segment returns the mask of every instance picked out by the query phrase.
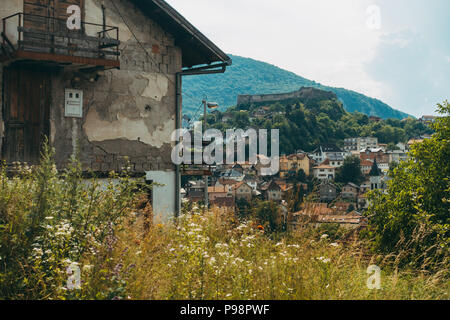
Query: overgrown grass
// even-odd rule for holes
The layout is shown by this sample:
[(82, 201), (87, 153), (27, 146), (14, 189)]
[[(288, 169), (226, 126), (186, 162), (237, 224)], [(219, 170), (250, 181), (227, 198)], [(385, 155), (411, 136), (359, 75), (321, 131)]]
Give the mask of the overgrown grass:
[[(19, 167), (16, 177), (9, 177), (4, 167), (0, 172), (0, 299), (448, 299), (450, 285), (447, 265), (433, 273), (396, 268), (395, 256), (368, 257), (362, 253), (365, 245), (358, 243), (348, 246), (334, 242), (329, 237), (311, 232), (272, 235), (260, 230), (257, 222), (237, 220), (233, 215), (224, 215), (212, 210), (204, 214), (196, 207), (173, 223), (149, 224), (149, 207), (139, 206), (136, 181), (112, 175), (108, 183), (102, 185), (94, 179), (87, 183), (83, 182), (79, 166), (75, 163), (63, 172), (57, 172), (51, 159), (51, 153), (47, 152), (38, 168)], [(369, 275), (365, 272), (370, 264), (376, 264), (382, 269), (380, 290), (369, 290), (366, 285)], [(77, 268), (80, 272), (80, 288), (72, 289), (74, 273)]]
[[(127, 281), (128, 295), (134, 299), (337, 299), (448, 299), (450, 284), (447, 270), (433, 274), (395, 269), (395, 265), (387, 263), (389, 257), (380, 256), (369, 258), (361, 253), (361, 243), (348, 247), (331, 241), (324, 236), (312, 240), (309, 234), (290, 234), (275, 240), (256, 228), (257, 224), (250, 221), (239, 223), (232, 218), (213, 211), (205, 215), (200, 212), (187, 215), (180, 218), (177, 225), (154, 225), (147, 235), (139, 240), (138, 234), (127, 231), (120, 236), (119, 252), (127, 252), (123, 256), (124, 270), (133, 270), (128, 275)], [(382, 270), (380, 290), (369, 290), (367, 286), (367, 267), (372, 264), (378, 264)]]

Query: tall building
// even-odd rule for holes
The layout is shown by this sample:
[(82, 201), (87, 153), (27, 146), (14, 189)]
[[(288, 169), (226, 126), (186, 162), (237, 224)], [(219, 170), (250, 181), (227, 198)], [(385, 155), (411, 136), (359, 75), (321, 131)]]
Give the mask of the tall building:
[(348, 138), (344, 140), (344, 150), (348, 152), (353, 151), (359, 151), (368, 148), (377, 148), (378, 146), (378, 138), (374, 137), (360, 137), (356, 138)]

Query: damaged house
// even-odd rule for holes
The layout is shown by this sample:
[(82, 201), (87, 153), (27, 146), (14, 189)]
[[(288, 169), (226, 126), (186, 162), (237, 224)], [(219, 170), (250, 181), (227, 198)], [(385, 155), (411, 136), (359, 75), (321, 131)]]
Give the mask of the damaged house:
[(181, 127), (182, 76), (224, 72), (231, 63), (230, 58), (163, 0), (2, 0), (0, 9), (1, 29), (0, 69), (1, 89), (0, 137), (1, 159), (8, 164), (15, 162), (38, 163), (41, 149), (46, 138), (55, 150), (55, 159), (58, 169), (64, 168), (72, 155), (78, 154), (84, 171), (92, 171), (101, 177), (111, 171), (120, 172), (125, 166), (130, 167), (136, 176), (146, 176), (147, 180), (161, 184), (152, 192), (155, 215), (176, 215), (180, 206), (180, 169), (171, 162), (172, 131)]

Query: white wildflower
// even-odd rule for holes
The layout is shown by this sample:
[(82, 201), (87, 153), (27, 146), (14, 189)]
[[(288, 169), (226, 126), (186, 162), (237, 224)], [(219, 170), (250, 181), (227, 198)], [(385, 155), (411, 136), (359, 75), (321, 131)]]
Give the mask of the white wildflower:
[(224, 249), (229, 247), (228, 244), (224, 243), (217, 243), (215, 246), (216, 249)]
[(332, 260), (331, 259), (323, 257), (316, 258), (318, 259), (318, 260), (324, 263), (328, 263)]
[(93, 267), (93, 265), (84, 265), (82, 269), (82, 270), (86, 272), (90, 271)]
[(33, 251), (33, 255), (36, 256), (42, 256), (43, 254), (43, 250), (40, 248), (34, 248)]
[(330, 246), (337, 247), (340, 245), (337, 243), (331, 243)]

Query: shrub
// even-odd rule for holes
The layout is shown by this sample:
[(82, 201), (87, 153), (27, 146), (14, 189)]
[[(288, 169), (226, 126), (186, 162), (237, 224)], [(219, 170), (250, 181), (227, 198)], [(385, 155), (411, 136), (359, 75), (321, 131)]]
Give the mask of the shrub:
[(370, 196), (371, 204), (368, 211), (370, 228), (369, 233), (375, 249), (386, 254), (394, 253), (397, 257), (401, 257), (399, 263), (412, 265), (416, 268), (430, 269), (435, 267), (439, 269), (443, 265), (448, 267), (450, 223), (450, 104), (446, 102), (439, 106), (438, 112), (442, 115), (432, 127), (437, 132), (429, 139), (413, 145), (410, 154), (410, 159), (400, 163), (390, 171), (390, 178), (386, 192), (373, 192)]
[[(80, 165), (74, 160), (67, 169), (59, 174), (52, 160), (52, 153), (47, 146), (40, 165), (34, 168), (17, 164), (15, 177), (9, 178), (6, 166), (2, 167), (0, 173), (0, 297), (6, 299), (56, 299), (79, 298), (111, 298), (120, 294), (121, 279), (114, 276), (113, 267), (117, 261), (111, 258), (116, 239), (115, 234), (118, 227), (122, 225), (133, 207), (135, 183), (128, 178), (120, 178), (113, 174), (106, 184), (101, 184), (94, 178), (87, 183), (83, 182)], [(82, 290), (68, 291), (67, 285), (69, 266), (74, 273), (80, 270), (93, 275), (83, 279)]]

